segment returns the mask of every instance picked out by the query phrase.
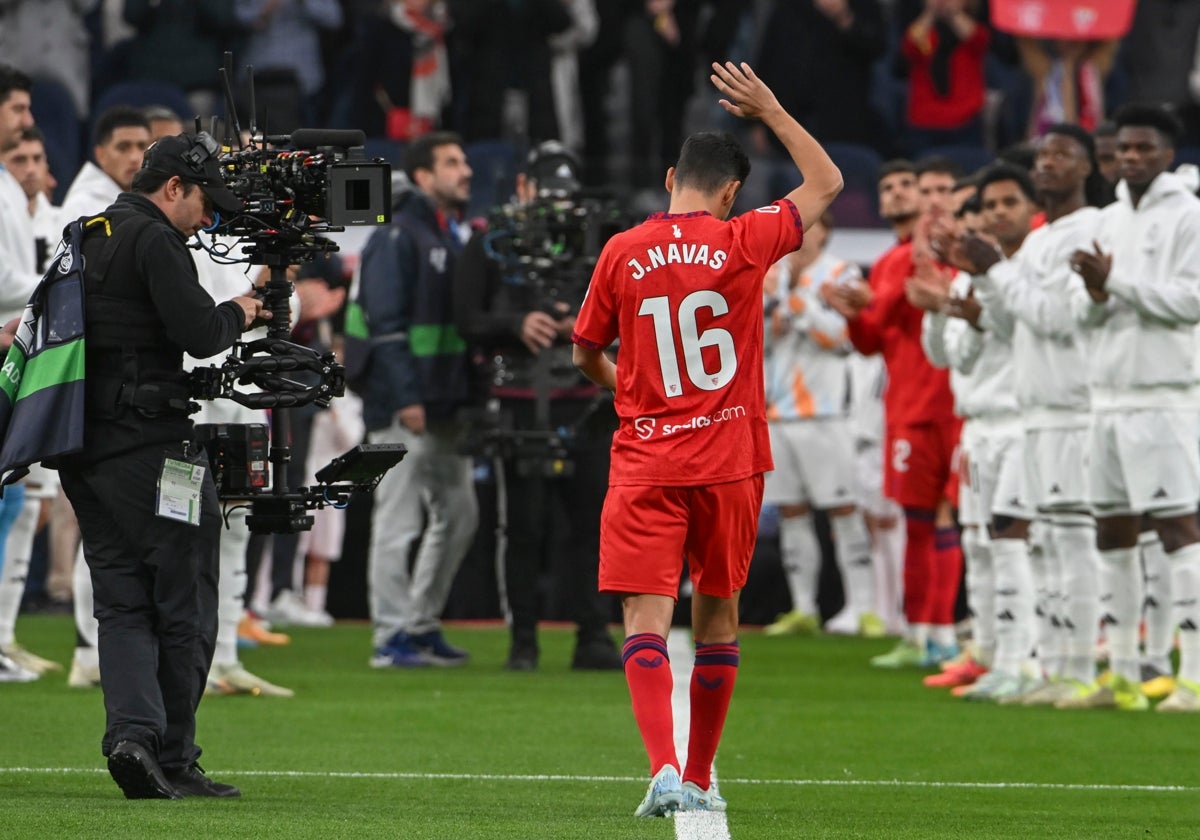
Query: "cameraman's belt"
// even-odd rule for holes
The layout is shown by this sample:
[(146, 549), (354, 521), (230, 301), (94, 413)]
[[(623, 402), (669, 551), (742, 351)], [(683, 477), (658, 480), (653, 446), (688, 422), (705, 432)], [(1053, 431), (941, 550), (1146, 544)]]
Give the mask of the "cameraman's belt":
[(409, 338), (408, 331), (400, 331), (376, 336), (370, 336), (369, 341), (370, 345), (376, 345), (388, 343), (403, 342), (407, 342)]
[(186, 415), (198, 410), (199, 406), (190, 401), (191, 391), (188, 385), (169, 383), (145, 383), (138, 385), (128, 382), (122, 382), (115, 401), (118, 406), (132, 408), (141, 412), (152, 413), (180, 413)]

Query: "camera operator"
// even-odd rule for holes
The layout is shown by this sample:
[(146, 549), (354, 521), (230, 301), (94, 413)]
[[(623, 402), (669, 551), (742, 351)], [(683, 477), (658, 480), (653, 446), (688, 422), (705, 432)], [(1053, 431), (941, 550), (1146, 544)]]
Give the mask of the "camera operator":
[[(611, 610), (610, 597), (597, 594), (599, 515), (607, 488), (611, 436), (618, 424), (610, 400), (599, 398), (600, 389), (585, 380), (571, 364), (571, 332), (591, 268), (582, 273), (576, 290), (567, 277), (550, 277), (566, 294), (551, 297), (521, 269), (506, 265), (489, 243), (503, 233), (494, 230), (475, 236), (466, 249), (454, 277), (455, 321), (461, 335), (479, 349), (484, 360), (503, 363), (512, 375), (499, 384), (494, 376), (488, 397), (497, 401), (501, 417), (510, 418), (519, 443), (522, 432), (546, 431), (543, 456), (502, 446), (497, 461), (501, 532), (508, 532), (499, 549), (512, 637), (507, 669), (535, 670), (538, 663), (539, 576), (556, 531), (551, 525), (555, 514), (565, 515), (571, 543), (565, 562), (570, 613), (578, 627), (573, 669), (621, 669), (621, 660), (606, 627)], [(518, 175), (515, 211), (537, 202), (574, 206), (579, 196), (579, 161), (558, 141), (546, 141), (531, 151), (524, 175)], [(554, 430), (571, 429), (566, 451), (572, 467), (554, 476)], [(548, 402), (547, 416), (539, 417), (538, 399)]]
[(87, 323), (85, 434), (83, 451), (56, 461), (64, 489), (77, 514), (94, 590), (102, 680), (107, 717), (102, 747), (110, 773), (127, 797), (177, 799), (186, 796), (239, 796), (237, 788), (209, 780), (196, 765), (195, 715), (212, 658), (216, 633), (219, 515), (215, 484), (202, 449), (193, 443), (189, 384), (183, 370), (183, 353), (205, 358), (231, 346), (244, 330), (270, 315), (254, 297), (239, 296), (217, 305), (201, 287), (185, 240), (213, 222), (214, 207), (227, 212), (240, 207), (236, 197), (222, 185), (214, 141), (206, 135), (183, 134), (162, 139), (147, 149), (131, 189), (86, 226), (82, 251), (85, 259), (84, 292)]

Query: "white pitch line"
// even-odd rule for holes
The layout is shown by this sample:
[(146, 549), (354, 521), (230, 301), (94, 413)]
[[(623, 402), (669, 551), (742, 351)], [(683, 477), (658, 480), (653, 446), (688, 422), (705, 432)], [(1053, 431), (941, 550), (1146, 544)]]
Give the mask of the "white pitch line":
[[(1085, 792), (1200, 793), (1200, 786), (1047, 783), (1031, 782), (968, 782), (885, 779), (770, 779), (726, 778), (728, 784), (804, 787), (877, 787), (991, 790), (1035, 790)], [(261, 770), (235, 770), (217, 768), (214, 775), (274, 778), (351, 779), (433, 781), (491, 781), (593, 783), (619, 783), (646, 782), (645, 776), (546, 774), (496, 774), (462, 773), (337, 771)], [(0, 775), (77, 775), (108, 774), (104, 768), (44, 767), (0, 767)]]
[[(690, 726), (690, 688), (691, 674), (694, 662), (694, 646), (690, 631), (683, 628), (672, 628), (667, 641), (673, 676), (672, 706), (674, 725), (674, 737), (681, 768), (686, 765)], [(731, 840), (726, 814), (722, 812), (681, 812), (674, 815), (675, 840)], [(717, 789), (717, 773), (714, 765), (710, 789)]]

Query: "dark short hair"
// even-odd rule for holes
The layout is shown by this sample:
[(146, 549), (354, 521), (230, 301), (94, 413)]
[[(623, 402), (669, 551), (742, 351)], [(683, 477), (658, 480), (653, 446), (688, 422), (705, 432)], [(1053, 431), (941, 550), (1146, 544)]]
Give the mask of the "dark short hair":
[(964, 200), (955, 214), (956, 218), (960, 218), (967, 213), (978, 214), (982, 213), (982, 200), (980, 196), (980, 192), (977, 190)]
[(1018, 187), (1029, 201), (1036, 203), (1036, 194), (1032, 181), (1027, 171), (1018, 166), (1006, 163), (995, 163), (986, 170), (979, 179), (978, 193), (982, 204), (983, 194), (987, 187), (995, 183), (1012, 181), (1016, 183)]
[(27, 74), (10, 65), (0, 63), (0, 103), (5, 102), (13, 91), (32, 92), (32, 80)]
[(32, 126), (23, 130), (19, 137), (19, 142), (39, 142), (45, 145), (45, 134), (36, 126)]
[(149, 131), (149, 122), (141, 109), (126, 105), (116, 105), (106, 110), (97, 118), (93, 131), (94, 145), (99, 146), (108, 143), (117, 129), (129, 127), (139, 127)]
[(155, 104), (141, 108), (142, 114), (147, 123), (160, 120), (163, 121), (175, 121), (183, 123), (183, 119), (171, 108), (165, 105)]
[(999, 150), (996, 155), (997, 160), (1021, 167), (1031, 171), (1035, 163), (1036, 151), (1033, 145), (1026, 141), (1020, 141), (1011, 144)]
[(403, 170), (413, 184), (416, 183), (415, 174), (418, 169), (432, 170), (435, 162), (434, 149), (448, 145), (463, 145), (462, 138), (457, 133), (448, 131), (433, 131), (418, 137), (409, 143), (404, 153), (403, 160)]
[(925, 174), (934, 173), (948, 175), (957, 181), (963, 174), (963, 167), (956, 161), (946, 156), (940, 155), (931, 155), (918, 160), (915, 165), (915, 173), (918, 178)]
[(1118, 129), (1126, 127), (1143, 127), (1155, 129), (1170, 147), (1175, 148), (1184, 131), (1182, 123), (1166, 106), (1136, 103), (1130, 103), (1120, 108), (1112, 118)]
[[(131, 184), (131, 192), (146, 195), (154, 193), (176, 174), (156, 169), (142, 168), (136, 172)], [(189, 195), (192, 189), (199, 188), (198, 184), (181, 178), (185, 195)]]
[(1100, 123), (1092, 130), (1092, 138), (1112, 137), (1116, 135), (1118, 128), (1116, 124), (1110, 120), (1105, 120)]
[(675, 168), (675, 181), (677, 185), (695, 189), (707, 195), (715, 194), (731, 181), (745, 182), (751, 170), (751, 164), (743, 148), (733, 135), (723, 132), (698, 132), (688, 137), (682, 146)]
[(877, 185), (887, 177), (895, 174), (906, 173), (916, 176), (916, 166), (911, 160), (904, 158), (896, 158), (886, 162), (879, 168), (876, 179)]

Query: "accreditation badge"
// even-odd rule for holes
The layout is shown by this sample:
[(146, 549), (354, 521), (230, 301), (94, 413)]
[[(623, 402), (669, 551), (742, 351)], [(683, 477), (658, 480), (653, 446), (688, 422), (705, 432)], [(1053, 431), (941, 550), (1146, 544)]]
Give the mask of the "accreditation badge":
[(159, 477), (155, 515), (197, 526), (200, 520), (202, 484), (206, 467), (168, 457), (164, 459), (163, 466)]

